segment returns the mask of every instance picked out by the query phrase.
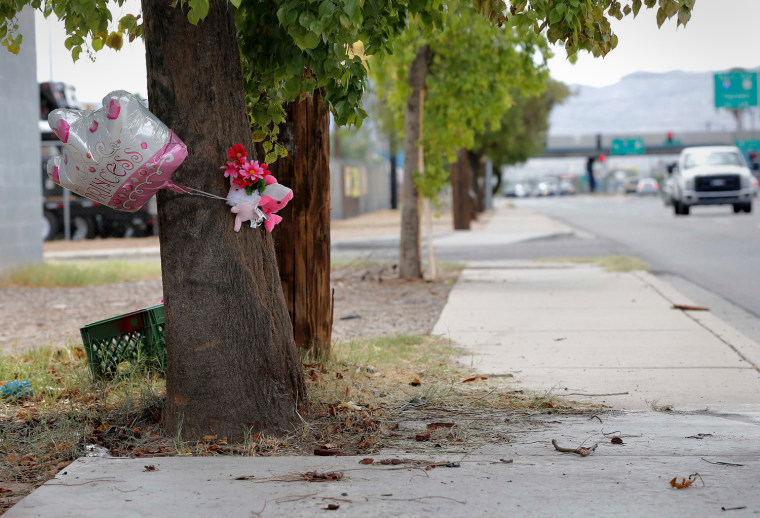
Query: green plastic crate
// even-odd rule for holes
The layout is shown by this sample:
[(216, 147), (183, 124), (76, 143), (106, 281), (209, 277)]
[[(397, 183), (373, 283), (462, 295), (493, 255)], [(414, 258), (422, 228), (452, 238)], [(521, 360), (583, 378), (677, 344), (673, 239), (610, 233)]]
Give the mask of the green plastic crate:
[(132, 363), (144, 362), (150, 369), (165, 373), (166, 351), (164, 337), (164, 312), (163, 303), (151, 307), (86, 325), (80, 330), (91, 371), (96, 378), (115, 374), (119, 364), (126, 361)]

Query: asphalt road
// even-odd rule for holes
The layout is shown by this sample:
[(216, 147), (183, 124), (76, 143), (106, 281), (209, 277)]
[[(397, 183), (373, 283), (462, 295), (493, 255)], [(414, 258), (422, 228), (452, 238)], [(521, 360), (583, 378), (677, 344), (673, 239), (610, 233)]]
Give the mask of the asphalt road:
[[(730, 206), (694, 207), (690, 216), (675, 216), (671, 208), (665, 208), (659, 198), (627, 196), (569, 197), (519, 200), (515, 202), (518, 207), (543, 213), (580, 230), (582, 239), (564, 238), (552, 243), (527, 243), (514, 246), (509, 255), (514, 256), (523, 251), (526, 259), (541, 251), (547, 256), (624, 254), (641, 258), (650, 264), (652, 272), (670, 282), (696, 302), (706, 305), (745, 334), (760, 342), (760, 213), (734, 215)], [(756, 211), (760, 210), (760, 204), (756, 203)]]

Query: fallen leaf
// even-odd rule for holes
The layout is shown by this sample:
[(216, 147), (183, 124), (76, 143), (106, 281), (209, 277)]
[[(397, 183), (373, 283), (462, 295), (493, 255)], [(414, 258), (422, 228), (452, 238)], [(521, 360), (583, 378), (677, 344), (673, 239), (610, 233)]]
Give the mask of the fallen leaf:
[(484, 376), (476, 376), (469, 378), (462, 381), (462, 383), (473, 382), (473, 381), (482, 380), (487, 380), (488, 378)]
[(8, 454), (7, 461), (10, 462), (14, 462), (20, 459), (21, 458), (20, 455), (14, 454), (10, 454), (9, 456)]
[(404, 460), (396, 458), (392, 458), (394, 459), (383, 459), (379, 461), (379, 464), (384, 465), (396, 465), (403, 464)]
[(217, 435), (206, 435), (202, 437), (202, 441), (205, 442), (209, 442), (214, 441), (217, 439)]
[(435, 422), (436, 423), (431, 423), (427, 425), (427, 429), (430, 430), (434, 430), (440, 428), (451, 428), (457, 426), (455, 423)]
[(254, 476), (252, 475), (247, 475), (243, 476), (239, 476), (234, 478), (234, 480), (248, 480), (254, 478)]
[(358, 463), (366, 465), (371, 464), (375, 461), (374, 460), (373, 458), (365, 458), (361, 460)]
[(410, 383), (411, 386), (420, 386), (421, 384), (420, 380), (418, 378), (414, 378)]
[(615, 436), (616, 437), (612, 437), (611, 442), (613, 444), (624, 444), (624, 443), (621, 437)]
[(340, 506), (339, 504), (328, 504), (326, 508), (322, 508), (325, 510), (337, 510), (341, 507)]
[(429, 433), (425, 433), (427, 434), (419, 434), (415, 436), (415, 440), (420, 442), (425, 441), (429, 441), (431, 438), (431, 434)]
[(12, 490), (0, 487), (0, 494), (8, 494), (9, 496), (15, 492)]
[(504, 458), (498, 460), (502, 463), (510, 464), (513, 463), (513, 459), (502, 459)]
[(358, 405), (351, 401), (350, 401), (343, 403), (339, 404), (337, 408), (342, 409), (347, 409), (357, 411), (363, 410), (364, 408)]
[[(682, 478), (682, 481), (679, 483), (676, 476), (670, 482), (671, 487), (678, 489), (682, 489), (690, 487), (696, 479), (702, 477), (697, 473), (689, 475), (688, 480), (686, 478)], [(702, 482), (704, 486), (704, 481), (702, 481)]]
[(147, 472), (153, 472), (158, 471), (158, 467), (157, 469), (155, 465), (145, 465), (144, 468), (146, 468), (142, 471)]
[(314, 455), (321, 456), (344, 456), (345, 454), (339, 450), (322, 448), (316, 448), (314, 451)]
[(337, 380), (338, 379), (343, 379), (343, 375), (339, 372), (336, 372), (335, 376)]

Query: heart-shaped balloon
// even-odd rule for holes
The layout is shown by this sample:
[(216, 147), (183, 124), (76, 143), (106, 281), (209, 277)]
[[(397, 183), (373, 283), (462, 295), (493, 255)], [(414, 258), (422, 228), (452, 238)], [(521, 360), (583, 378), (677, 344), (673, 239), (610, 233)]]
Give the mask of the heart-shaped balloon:
[(48, 161), (47, 168), (48, 176), (56, 183), (80, 195), (120, 211), (133, 212), (138, 210), (160, 189), (167, 188), (182, 192), (187, 190), (177, 187), (171, 180), (172, 175), (187, 156), (186, 145), (135, 97), (126, 91), (114, 91), (103, 99), (103, 107), (94, 111), (56, 109), (48, 117), (49, 125), (64, 145), (63, 154)]

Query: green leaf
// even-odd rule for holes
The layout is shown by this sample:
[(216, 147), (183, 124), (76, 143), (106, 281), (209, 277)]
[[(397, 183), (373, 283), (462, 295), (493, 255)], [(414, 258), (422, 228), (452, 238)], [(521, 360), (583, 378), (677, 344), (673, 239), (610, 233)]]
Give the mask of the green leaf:
[(255, 142), (262, 142), (266, 137), (266, 132), (262, 130), (256, 130), (252, 132), (252, 141)]
[(191, 24), (196, 25), (203, 19), (208, 15), (209, 7), (209, 0), (188, 0), (188, 5), (190, 9), (187, 14), (188, 20)]
[(230, 3), (236, 8), (240, 8), (242, 1), (243, 0), (230, 0)]
[(253, 194), (254, 188), (253, 186), (246, 186), (246, 188), (245, 190), (247, 195), (250, 196)]
[(642, 0), (633, 0), (632, 7), (634, 17), (636, 17), (637, 16), (642, 5)]
[(661, 28), (667, 18), (667, 14), (663, 8), (659, 8), (656, 16), (657, 24), (658, 28)]
[(92, 47), (96, 52), (101, 50), (102, 49), (104, 44), (102, 39), (100, 38), (93, 38), (92, 43)]
[(297, 46), (302, 50), (306, 50), (315, 48), (321, 40), (321, 35), (306, 31), (302, 35), (293, 38)]

